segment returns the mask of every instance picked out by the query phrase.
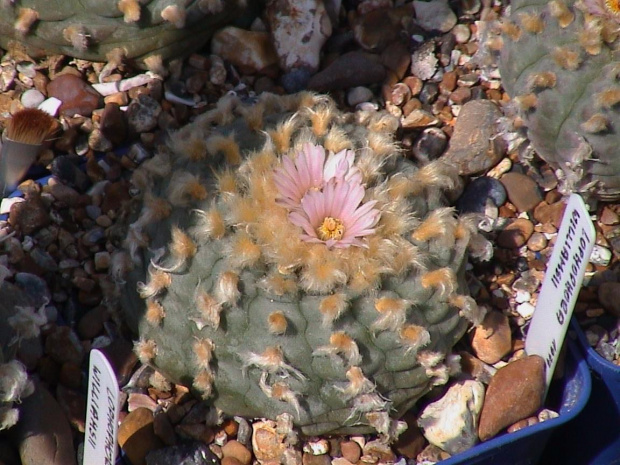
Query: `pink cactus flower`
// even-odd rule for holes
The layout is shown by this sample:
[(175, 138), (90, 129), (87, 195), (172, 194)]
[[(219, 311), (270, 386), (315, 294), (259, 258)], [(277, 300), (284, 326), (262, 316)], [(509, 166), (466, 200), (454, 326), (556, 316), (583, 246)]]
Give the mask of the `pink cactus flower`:
[(355, 155), (353, 151), (343, 150), (336, 154), (330, 153), (326, 158), (326, 152), (323, 147), (307, 143), (303, 147), (294, 160), (288, 156), (282, 156), (282, 166), (274, 170), (274, 181), (279, 193), (278, 203), (290, 209), (299, 209), (302, 198), (310, 191), (322, 189), (326, 182), (333, 178), (344, 179), (348, 181), (361, 182), (361, 173), (353, 165)]
[(358, 182), (347, 181), (343, 179), (332, 178), (325, 183), (323, 190), (309, 190), (301, 200), (301, 209), (293, 210), (289, 215), (290, 221), (304, 230), (300, 237), (307, 242), (325, 243), (328, 248), (345, 248), (351, 246), (365, 247), (366, 245), (360, 238), (373, 234), (380, 217), (380, 211), (374, 208), (376, 201), (371, 201), (361, 204), (365, 191), (364, 187)]

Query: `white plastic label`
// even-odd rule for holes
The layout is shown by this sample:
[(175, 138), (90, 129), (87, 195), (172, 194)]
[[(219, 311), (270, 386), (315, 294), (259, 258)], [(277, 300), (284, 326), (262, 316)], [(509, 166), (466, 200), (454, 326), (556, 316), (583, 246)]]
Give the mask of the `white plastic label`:
[(550, 260), (549, 260), (534, 314), (527, 333), (525, 348), (527, 355), (539, 355), (545, 360), (546, 386), (549, 386), (565, 336), (575, 303), (582, 284), (587, 264), (595, 242), (595, 231), (582, 197), (577, 194), (572, 194), (568, 201)]
[(119, 411), (119, 390), (115, 373), (113, 369), (103, 353), (95, 349), (90, 352), (90, 361), (88, 385), (87, 410), (85, 433), (85, 443), (83, 461), (83, 465), (114, 465), (117, 452), (117, 435)]

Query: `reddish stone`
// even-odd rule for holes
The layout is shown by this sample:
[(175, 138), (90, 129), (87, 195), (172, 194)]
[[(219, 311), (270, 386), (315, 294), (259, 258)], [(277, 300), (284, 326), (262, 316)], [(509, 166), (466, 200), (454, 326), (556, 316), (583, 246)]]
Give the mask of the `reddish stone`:
[(92, 86), (76, 75), (70, 74), (62, 74), (55, 77), (47, 86), (47, 92), (49, 97), (55, 97), (62, 101), (59, 111), (61, 115), (71, 117), (77, 114), (85, 116), (90, 116), (95, 109), (99, 108), (101, 101), (101, 96)]

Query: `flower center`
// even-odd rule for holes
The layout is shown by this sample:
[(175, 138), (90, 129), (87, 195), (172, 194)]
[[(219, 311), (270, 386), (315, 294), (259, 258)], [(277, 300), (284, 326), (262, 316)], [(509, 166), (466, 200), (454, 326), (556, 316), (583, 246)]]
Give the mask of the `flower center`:
[(344, 225), (342, 221), (336, 218), (330, 217), (325, 217), (321, 225), (317, 229), (317, 234), (319, 238), (324, 241), (331, 239), (339, 240), (343, 237), (344, 233)]
[(606, 5), (608, 11), (612, 13), (614, 15), (619, 15), (620, 13), (620, 1), (616, 0), (605, 0), (605, 7)]

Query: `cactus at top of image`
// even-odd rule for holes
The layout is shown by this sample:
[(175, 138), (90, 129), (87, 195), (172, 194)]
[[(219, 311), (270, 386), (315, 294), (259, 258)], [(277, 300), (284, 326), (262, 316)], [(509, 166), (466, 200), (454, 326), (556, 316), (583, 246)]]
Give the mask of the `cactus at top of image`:
[(468, 293), (464, 272), (470, 240), (479, 237), (473, 218), (457, 217), (444, 197), (460, 189), (454, 169), (438, 161), (419, 167), (403, 157), (393, 137), (399, 122), (385, 112), (341, 113), (329, 97), (306, 93), (287, 96), (263, 94), (252, 104), (244, 104), (235, 96), (225, 96), (215, 108), (171, 135), (169, 141), (135, 171), (132, 181), (139, 193), (128, 210), (126, 249), (115, 255), (111, 269), (119, 285), (117, 294), (125, 319), (138, 335), (135, 348), (141, 361), (152, 365), (169, 378), (188, 387), (229, 415), (275, 418), (287, 413), (304, 434), (375, 431), (391, 439), (404, 427), (397, 419), (434, 386), (444, 384), (459, 367), (451, 350), (472, 322), (477, 325), (484, 316)]
[(500, 69), (503, 85), (517, 107), (519, 115), (527, 129), (527, 136), (537, 154), (559, 172), (565, 190), (592, 194), (604, 200), (620, 199), (620, 62), (618, 58), (618, 36), (620, 29), (620, 9), (616, 3), (603, 0), (516, 0), (511, 2), (510, 15), (503, 21)]
[(127, 60), (150, 69), (158, 69), (164, 60), (183, 56), (205, 44), (217, 28), (234, 18), (246, 4), (246, 0), (194, 0), (190, 1), (158, 0), (110, 0), (98, 1), (46, 0), (42, 1), (24, 0), (17, 2), (3, 0), (0, 4), (0, 46), (8, 50), (23, 47), (32, 55), (62, 54), (93, 61), (114, 61)]

